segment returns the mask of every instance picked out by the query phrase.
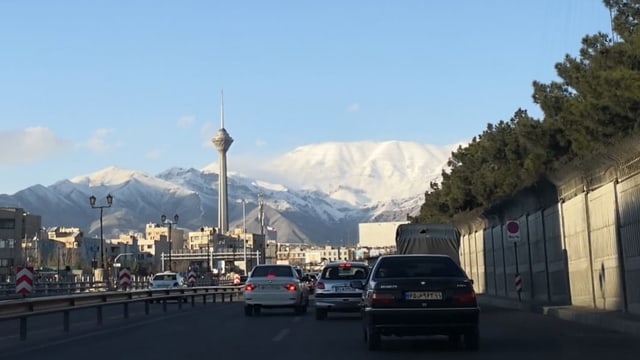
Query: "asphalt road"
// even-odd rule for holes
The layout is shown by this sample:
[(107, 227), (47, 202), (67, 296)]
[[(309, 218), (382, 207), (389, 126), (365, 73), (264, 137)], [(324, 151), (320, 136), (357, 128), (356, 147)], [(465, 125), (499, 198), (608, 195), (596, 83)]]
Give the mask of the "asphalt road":
[(541, 315), (513, 310), (483, 307), (481, 318), (481, 349), (476, 353), (466, 351), (462, 347), (452, 348), (445, 338), (384, 338), (382, 350), (369, 352), (364, 344), (358, 314), (337, 315), (331, 314), (327, 320), (317, 322), (313, 315), (313, 308), (305, 315), (297, 316), (288, 310), (266, 310), (258, 317), (246, 318), (243, 313), (242, 302), (183, 306), (179, 311), (176, 304), (171, 304), (165, 314), (159, 304), (154, 304), (150, 316), (132, 312), (129, 320), (111, 319), (102, 328), (73, 326), (69, 334), (60, 337), (60, 330), (30, 336), (26, 342), (4, 341), (0, 346), (0, 359), (12, 359), (16, 358), (58, 360), (88, 359), (93, 360), (138, 359), (171, 360), (195, 358), (236, 359), (345, 359), (355, 360), (376, 359), (484, 359), (488, 360), (555, 359), (577, 359), (584, 360), (608, 358), (625, 359), (637, 359), (640, 352), (640, 338)]

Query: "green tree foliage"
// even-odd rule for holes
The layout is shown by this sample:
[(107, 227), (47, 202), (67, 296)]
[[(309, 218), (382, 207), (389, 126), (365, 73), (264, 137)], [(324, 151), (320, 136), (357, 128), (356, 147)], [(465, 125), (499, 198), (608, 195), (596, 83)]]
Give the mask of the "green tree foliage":
[(548, 84), (534, 82), (534, 101), (540, 105), (545, 115), (545, 126), (558, 131), (562, 150), (557, 156), (570, 160), (576, 157), (583, 157), (602, 152), (607, 148), (638, 129), (640, 116), (640, 53), (640, 39), (636, 30), (638, 16), (640, 15), (640, 1), (605, 0), (605, 5), (611, 6), (614, 11), (614, 28), (624, 41), (614, 43), (608, 35), (601, 33), (583, 38), (579, 59), (567, 55), (563, 62), (555, 65), (558, 74), (562, 81)]
[(457, 214), (490, 205), (537, 181), (555, 168), (574, 159), (587, 157), (604, 151), (610, 146), (640, 129), (640, 19), (640, 0), (603, 0), (604, 5), (613, 13), (613, 29), (620, 37), (620, 42), (603, 33), (585, 36), (578, 57), (565, 56), (564, 61), (554, 65), (560, 80), (547, 84), (533, 81), (533, 100), (543, 110), (544, 120), (532, 119), (525, 110), (518, 109), (510, 120), (488, 125), (483, 133), (472, 140), (468, 146), (459, 148), (450, 156), (448, 171), (443, 171), (441, 183), (431, 182), (419, 214), (408, 219), (414, 222), (446, 222)]

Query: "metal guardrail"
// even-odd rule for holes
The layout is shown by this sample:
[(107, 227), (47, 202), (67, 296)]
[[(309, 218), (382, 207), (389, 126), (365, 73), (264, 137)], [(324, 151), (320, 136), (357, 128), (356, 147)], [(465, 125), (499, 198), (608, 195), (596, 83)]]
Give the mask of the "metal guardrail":
[[(0, 300), (17, 299), (27, 297), (34, 297), (53, 296), (67, 294), (75, 294), (79, 293), (115, 290), (119, 288), (114, 284), (90, 281), (84, 282), (70, 281), (68, 282), (34, 282), (32, 293), (25, 296), (16, 293), (16, 288), (15, 284), (0, 284)], [(216, 280), (198, 279), (194, 285), (197, 287), (216, 286), (228, 286), (232, 285), (232, 280)], [(148, 289), (149, 283), (147, 279), (140, 281), (132, 281), (127, 290), (133, 290)]]
[(197, 297), (202, 297), (202, 303), (206, 305), (208, 298), (214, 303), (218, 301), (223, 302), (227, 299), (232, 302), (234, 297), (239, 297), (242, 292), (242, 286), (211, 286), (207, 287), (189, 287), (173, 289), (156, 289), (77, 294), (76, 295), (39, 297), (0, 301), (0, 321), (20, 319), (19, 336), (20, 340), (27, 340), (27, 318), (34, 316), (56, 313), (63, 313), (63, 332), (70, 332), (70, 311), (91, 308), (96, 308), (97, 326), (101, 326), (103, 322), (103, 306), (123, 305), (123, 318), (129, 318), (129, 310), (128, 305), (135, 302), (145, 302), (145, 316), (150, 314), (150, 303), (155, 301), (162, 302), (163, 313), (167, 311), (167, 300), (173, 300), (178, 299), (178, 308), (181, 309), (183, 305), (183, 299), (191, 302), (191, 306), (195, 307)]

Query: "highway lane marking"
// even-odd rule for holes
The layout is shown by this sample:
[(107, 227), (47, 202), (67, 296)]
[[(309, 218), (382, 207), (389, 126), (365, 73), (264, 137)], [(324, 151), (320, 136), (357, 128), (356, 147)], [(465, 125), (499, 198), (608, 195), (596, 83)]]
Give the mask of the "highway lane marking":
[(274, 342), (278, 342), (282, 340), (286, 336), (289, 334), (290, 330), (289, 328), (284, 328), (286, 329), (282, 329), (272, 340)]

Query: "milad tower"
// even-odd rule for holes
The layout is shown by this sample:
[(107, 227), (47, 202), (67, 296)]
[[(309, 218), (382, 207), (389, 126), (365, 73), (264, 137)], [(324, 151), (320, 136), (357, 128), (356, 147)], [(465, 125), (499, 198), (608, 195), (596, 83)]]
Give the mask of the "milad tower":
[(218, 230), (220, 234), (226, 234), (228, 231), (228, 203), (227, 180), (227, 152), (233, 142), (233, 140), (224, 128), (224, 105), (223, 92), (221, 92), (221, 127), (216, 134), (212, 141), (219, 153), (219, 180), (218, 203)]

